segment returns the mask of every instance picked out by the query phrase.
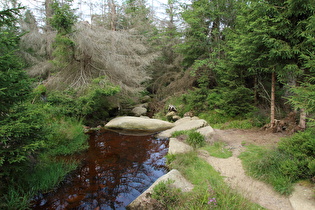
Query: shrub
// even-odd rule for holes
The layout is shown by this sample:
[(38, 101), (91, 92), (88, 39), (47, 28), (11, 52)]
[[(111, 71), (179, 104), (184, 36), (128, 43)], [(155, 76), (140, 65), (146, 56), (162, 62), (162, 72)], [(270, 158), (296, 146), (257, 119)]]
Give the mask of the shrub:
[(283, 194), (290, 194), (292, 191), (292, 185), (297, 181), (303, 179), (312, 179), (315, 175), (315, 163), (314, 159), (315, 153), (315, 137), (313, 128), (303, 132), (297, 133), (290, 137), (282, 139), (279, 143), (278, 148), (268, 149), (256, 146), (248, 146), (247, 151), (243, 153), (239, 156), (242, 160), (246, 169), (250, 175), (265, 181), (273, 185), (276, 190)]
[(315, 151), (315, 129), (310, 129), (306, 131), (294, 134), (294, 135), (288, 138), (283, 139), (279, 144), (278, 148), (281, 153), (287, 154), (289, 160), (284, 161), (283, 164), (282, 169), (284, 173), (289, 174), (292, 178), (296, 179), (300, 179), (311, 178), (315, 176), (315, 172), (313, 167), (314, 163)]
[(192, 131), (188, 132), (188, 139), (187, 137), (186, 142), (190, 145), (195, 148), (198, 148), (204, 146), (205, 142), (205, 139), (203, 135), (198, 132), (194, 130), (190, 130)]

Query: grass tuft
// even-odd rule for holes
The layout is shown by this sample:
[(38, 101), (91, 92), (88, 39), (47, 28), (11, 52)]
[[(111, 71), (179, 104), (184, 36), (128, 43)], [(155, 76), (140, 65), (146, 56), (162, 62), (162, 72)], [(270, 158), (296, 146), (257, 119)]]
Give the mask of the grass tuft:
[(219, 158), (228, 158), (232, 156), (232, 151), (231, 151), (226, 148), (226, 144), (223, 142), (215, 142), (211, 145), (208, 145), (204, 147), (200, 148), (207, 151), (208, 151), (211, 156)]

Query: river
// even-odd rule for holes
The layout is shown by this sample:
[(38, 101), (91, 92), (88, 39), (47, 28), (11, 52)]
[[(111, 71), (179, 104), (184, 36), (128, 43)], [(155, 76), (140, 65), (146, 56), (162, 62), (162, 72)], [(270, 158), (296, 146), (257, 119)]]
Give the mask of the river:
[(165, 166), (165, 156), (168, 150), (168, 140), (161, 140), (157, 139), (152, 135), (141, 136), (123, 135), (110, 131), (102, 130), (90, 135), (89, 148), (87, 152), (80, 156), (82, 159), (82, 166), (64, 181), (59, 188), (44, 195), (39, 195), (32, 209), (74, 209), (123, 209), (151, 185), (160, 177), (168, 172)]

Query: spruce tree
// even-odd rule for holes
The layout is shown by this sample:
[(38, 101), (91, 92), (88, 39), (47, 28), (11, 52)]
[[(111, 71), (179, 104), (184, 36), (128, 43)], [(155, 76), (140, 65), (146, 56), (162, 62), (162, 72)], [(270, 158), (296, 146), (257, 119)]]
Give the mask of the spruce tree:
[[(246, 75), (254, 74), (252, 75), (268, 74), (272, 75), (273, 86), (272, 90), (274, 90), (276, 77), (278, 82), (285, 85), (290, 83), (294, 86), (302, 79), (308, 70), (305, 65), (305, 60), (303, 57), (308, 56), (314, 50), (314, 46), (305, 35), (310, 18), (314, 13), (314, 0), (308, 0), (298, 1), (270, 0), (268, 1), (252, 1), (244, 3), (237, 18), (237, 22), (235, 31), (227, 37), (230, 39), (229, 45), (230, 49), (228, 53), (231, 64), (230, 69), (246, 69)], [(276, 105), (271, 103), (271, 127), (274, 126), (274, 106)], [(271, 92), (271, 99), (274, 99), (274, 92)]]

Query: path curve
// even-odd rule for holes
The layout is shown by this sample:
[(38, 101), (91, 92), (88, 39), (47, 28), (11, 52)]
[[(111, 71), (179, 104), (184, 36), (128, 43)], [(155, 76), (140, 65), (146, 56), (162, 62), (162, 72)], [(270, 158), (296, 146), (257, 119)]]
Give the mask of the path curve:
[(221, 173), (222, 176), (225, 177), (225, 181), (229, 184), (231, 188), (236, 189), (249, 199), (253, 202), (257, 203), (262, 206), (268, 209), (273, 210), (293, 210), (293, 209), (288, 198), (280, 195), (274, 191), (271, 187), (260, 181), (254, 179), (246, 175), (243, 169), (242, 164), (240, 159), (234, 156), (226, 159), (217, 158), (209, 156), (208, 152), (199, 149), (199, 156), (210, 164), (216, 170)]
[(225, 181), (234, 189), (240, 192), (254, 203), (257, 203), (266, 208), (272, 210), (306, 210), (315, 209), (314, 187), (308, 187), (301, 184), (297, 184), (292, 195), (288, 197), (281, 195), (273, 190), (273, 188), (269, 185), (256, 179), (254, 179), (246, 175), (242, 165), (241, 161), (238, 157), (240, 153), (247, 149), (241, 145), (246, 144), (253, 144), (262, 146), (273, 147), (280, 141), (282, 137), (286, 137), (286, 135), (282, 133), (273, 133), (258, 129), (243, 130), (239, 129), (235, 129), (221, 130), (215, 129), (215, 135), (211, 141), (221, 141), (225, 142), (233, 153), (232, 157), (225, 159), (218, 158), (210, 156), (207, 151), (201, 150), (198, 151), (200, 157), (206, 161), (225, 178)]

